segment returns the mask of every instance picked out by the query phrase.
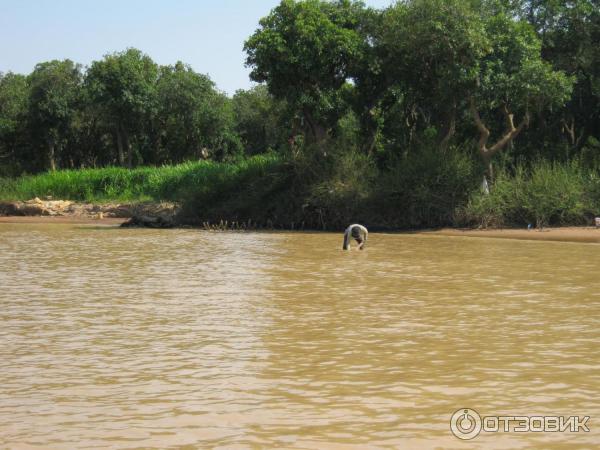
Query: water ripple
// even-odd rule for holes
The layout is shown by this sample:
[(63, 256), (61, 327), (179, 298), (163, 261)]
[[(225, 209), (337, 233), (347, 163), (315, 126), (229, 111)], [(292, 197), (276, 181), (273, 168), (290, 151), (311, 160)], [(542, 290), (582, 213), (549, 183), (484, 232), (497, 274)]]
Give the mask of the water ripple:
[[(600, 417), (600, 353), (600, 283), (597, 273), (600, 257), (595, 246), (571, 244), (405, 235), (374, 235), (366, 252), (341, 252), (338, 235), (285, 233), (210, 233), (191, 230), (127, 230), (69, 226), (1, 224), (0, 229), (0, 362), (0, 447), (57, 449), (198, 447), (205, 448), (464, 448), (448, 431), (449, 416), (460, 407), (471, 407), (485, 414), (555, 414)], [(590, 434), (505, 434), (481, 436), (469, 448), (591, 448), (600, 443), (600, 436), (593, 426)]]

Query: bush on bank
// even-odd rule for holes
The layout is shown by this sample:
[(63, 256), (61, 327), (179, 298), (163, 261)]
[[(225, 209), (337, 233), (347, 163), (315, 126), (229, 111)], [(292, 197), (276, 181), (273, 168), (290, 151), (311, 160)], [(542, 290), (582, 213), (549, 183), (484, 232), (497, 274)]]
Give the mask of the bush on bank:
[(538, 227), (553, 225), (579, 225), (590, 224), (600, 212), (600, 180), (597, 171), (586, 169), (576, 161), (568, 163), (553, 163), (541, 160), (533, 163), (529, 168), (519, 164), (511, 174), (506, 169), (499, 173), (489, 195), (480, 190), (473, 192), (465, 206), (459, 209), (456, 222), (461, 225), (489, 227), (513, 226), (523, 227), (529, 224)]
[(12, 179), (0, 179), (0, 198), (6, 200), (25, 200), (36, 197), (96, 202), (121, 201), (174, 201), (182, 204), (181, 222), (191, 224), (225, 221), (288, 229), (343, 229), (348, 223), (361, 222), (373, 229), (387, 230), (449, 226), (536, 226), (589, 224), (600, 211), (600, 177), (597, 171), (583, 168), (578, 162), (562, 163), (541, 161), (525, 166), (500, 170), (489, 194), (481, 192), (481, 171), (477, 161), (461, 148), (441, 152), (425, 146), (419, 150), (384, 162), (356, 151), (311, 149), (294, 156), (260, 155), (233, 163), (200, 161), (160, 167), (87, 169), (58, 171)]
[(220, 163), (212, 161), (204, 161), (188, 162), (176, 165), (156, 167), (142, 167), (134, 169), (111, 167), (95, 169), (63, 170), (12, 179), (0, 179), (0, 198), (4, 200), (26, 200), (35, 197), (43, 198), (49, 196), (58, 199), (93, 202), (159, 200), (180, 201), (192, 191), (199, 195), (218, 192), (228, 184), (236, 184), (236, 177), (243, 172), (256, 172), (256, 168), (267, 166), (277, 163), (277, 158), (262, 155), (236, 163)]

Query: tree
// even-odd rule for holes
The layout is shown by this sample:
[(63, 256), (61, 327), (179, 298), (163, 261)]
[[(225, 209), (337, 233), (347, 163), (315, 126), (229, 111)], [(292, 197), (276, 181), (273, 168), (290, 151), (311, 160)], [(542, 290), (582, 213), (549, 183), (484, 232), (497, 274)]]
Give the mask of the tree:
[[(542, 59), (540, 41), (529, 24), (514, 18), (502, 4), (496, 1), (442, 0), (411, 0), (396, 5), (385, 12), (379, 42), (384, 50), (381, 58), (383, 69), (393, 79), (388, 83), (396, 93), (395, 98), (403, 103), (408, 128), (421, 124), (419, 131), (426, 136), (433, 132), (440, 148), (445, 149), (456, 132), (459, 118), (470, 115), (479, 133), (477, 150), (492, 177), (492, 157), (512, 143), (529, 123), (533, 112), (541, 115), (547, 110), (560, 107), (569, 99), (571, 80)], [(490, 144), (492, 133), (500, 133), (500, 137)]]
[(532, 26), (541, 42), (541, 51), (542, 59), (550, 63), (554, 69), (560, 70), (574, 78), (573, 92), (565, 107), (548, 109), (536, 118), (536, 126), (526, 134), (527, 146), (554, 153), (563, 158), (581, 150), (592, 136), (600, 140), (600, 97), (594, 87), (594, 82), (600, 75), (600, 3), (596, 0), (486, 0), (485, 3), (492, 15), (502, 13), (511, 17), (516, 17)]
[(385, 30), (384, 19), (387, 12), (365, 7), (358, 15), (358, 24), (357, 29), (362, 41), (359, 57), (355, 59), (351, 72), (353, 82), (351, 86), (347, 84), (345, 91), (346, 96), (345, 100), (350, 104), (359, 123), (359, 147), (370, 156), (380, 144), (385, 120), (390, 106), (396, 99), (389, 101), (394, 96), (392, 87), (394, 78), (384, 66), (387, 56), (387, 50), (383, 44), (383, 35)]
[(243, 146), (240, 138), (235, 131), (235, 118), (232, 100), (226, 95), (222, 93), (218, 93), (211, 98), (210, 105), (210, 112), (205, 117), (209, 120), (206, 123), (207, 129), (212, 131), (208, 138), (210, 152), (209, 156), (218, 161), (235, 160), (243, 157)]
[(555, 67), (564, 71), (575, 78), (573, 94), (561, 119), (561, 126), (568, 138), (569, 143), (574, 150), (579, 151), (588, 141), (589, 137), (594, 137), (600, 141), (600, 4), (599, 0), (537, 1), (521, 1), (521, 9), (525, 11), (525, 15), (536, 30), (542, 41), (542, 53), (545, 59), (552, 63)]
[(432, 127), (441, 148), (446, 148), (456, 131), (457, 120), (475, 84), (480, 67), (480, 62), (489, 45), (479, 13), (471, 6), (471, 2), (463, 0), (412, 0), (398, 3), (383, 13), (383, 23), (378, 43), (380, 50), (383, 71), (387, 74), (388, 84), (401, 93), (401, 97), (408, 110), (407, 117), (409, 123), (421, 122), (421, 130)]
[(242, 141), (246, 154), (251, 155), (262, 153), (270, 149), (276, 149), (286, 144), (286, 138), (291, 138), (288, 125), (291, 120), (285, 102), (276, 100), (268, 91), (267, 87), (262, 84), (248, 90), (238, 90), (232, 99), (235, 118), (235, 128)]
[(67, 147), (63, 150), (65, 160), (71, 168), (82, 167), (93, 167), (114, 164), (113, 134), (110, 125), (105, 122), (103, 112), (91, 98), (89, 90), (84, 87), (78, 102), (73, 121)]
[(24, 134), (23, 131), (27, 108), (28, 95), (28, 84), (25, 76), (9, 72), (5, 74), (0, 73), (0, 170), (3, 167), (10, 168), (11, 166), (16, 169), (20, 164), (18, 150), (20, 137)]
[(63, 61), (54, 60), (49, 62), (37, 64), (29, 79), (30, 90), (28, 105), (28, 117), (31, 134), (41, 146), (46, 147), (46, 154), (47, 168), (54, 171), (57, 167), (57, 157), (66, 143), (67, 136), (71, 127), (82, 82), (81, 66), (67, 59)]
[(208, 145), (206, 138), (207, 133), (204, 116), (208, 109), (207, 103), (214, 92), (214, 84), (207, 76), (195, 73), (190, 67), (179, 62), (173, 66), (165, 66), (160, 68), (160, 74), (157, 84), (157, 122), (156, 127), (159, 133), (157, 145), (163, 148), (166, 153), (162, 160), (180, 161), (193, 155), (199, 157), (203, 148)]
[(269, 91), (275, 98), (285, 100), (302, 115), (305, 126), (305, 135), (309, 141), (322, 143), (327, 136), (329, 129), (335, 124), (346, 108), (340, 96), (340, 88), (349, 80), (351, 69), (360, 55), (362, 41), (357, 29), (363, 4), (352, 0), (340, 0), (333, 2), (318, 0), (284, 0), (266, 17), (260, 20), (260, 27), (246, 42), (244, 48), (247, 53), (246, 65), (252, 68), (250, 76), (253, 81), (267, 84)]
[[(488, 168), (488, 175), (493, 179), (492, 157), (508, 146), (530, 123), (532, 112), (542, 115), (545, 110), (563, 106), (571, 94), (572, 80), (562, 72), (554, 70), (550, 64), (541, 59), (541, 43), (530, 26), (522, 21), (516, 21), (505, 14), (500, 13), (487, 19), (485, 25), (485, 32), (489, 39), (491, 47), (480, 63), (481, 70), (475, 86), (469, 98), (470, 111), (479, 133), (478, 152)], [(489, 142), (492, 130), (486, 124), (495, 112), (499, 112), (505, 123), (504, 130), (499, 138), (490, 146)], [(515, 124), (515, 114), (519, 114), (520, 118)]]
[(149, 56), (134, 48), (130, 48), (123, 52), (106, 55), (103, 60), (93, 62), (87, 73), (85, 82), (92, 100), (103, 113), (104, 120), (112, 129), (115, 137), (119, 165), (133, 166), (133, 154), (132, 141), (137, 137), (142, 137), (145, 124), (149, 119), (151, 110), (155, 107), (155, 91), (158, 74), (158, 67)]
[(187, 158), (197, 158), (217, 155), (221, 159), (239, 151), (239, 144), (230, 139), (234, 124), (231, 108), (225, 96), (216, 90), (215, 86), (208, 76), (196, 73), (189, 67), (178, 61), (174, 66), (165, 66), (160, 68), (160, 74), (157, 84), (157, 111), (154, 123), (156, 134), (155, 146), (162, 148), (165, 153), (161, 158), (162, 161), (181, 161)]

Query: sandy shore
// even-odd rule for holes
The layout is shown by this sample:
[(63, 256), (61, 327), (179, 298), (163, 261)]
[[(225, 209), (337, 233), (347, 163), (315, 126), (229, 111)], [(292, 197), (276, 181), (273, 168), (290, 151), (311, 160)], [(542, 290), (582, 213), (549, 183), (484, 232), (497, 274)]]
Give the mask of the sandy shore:
[(600, 229), (593, 227), (558, 227), (556, 228), (547, 228), (542, 231), (538, 230), (514, 229), (455, 229), (449, 228), (445, 229), (419, 232), (419, 234), (423, 234), (449, 236), (474, 237), (485, 238), (499, 238), (525, 240), (559, 241), (566, 242), (600, 243)]
[[(591, 243), (600, 243), (600, 228), (590, 227), (558, 227), (544, 229), (544, 231), (520, 229), (458, 229), (448, 228), (437, 230), (429, 230), (410, 232), (412, 234), (486, 238), (498, 238), (524, 240), (534, 240)], [(126, 218), (107, 218), (97, 219), (88, 217), (68, 216), (0, 216), (0, 223), (22, 224), (85, 224), (105, 226), (118, 226), (129, 219)]]
[(97, 219), (84, 216), (0, 216), (0, 224), (4, 223), (17, 224), (21, 223), (26, 224), (87, 224), (109, 226), (118, 226), (129, 219), (125, 218), (107, 218)]

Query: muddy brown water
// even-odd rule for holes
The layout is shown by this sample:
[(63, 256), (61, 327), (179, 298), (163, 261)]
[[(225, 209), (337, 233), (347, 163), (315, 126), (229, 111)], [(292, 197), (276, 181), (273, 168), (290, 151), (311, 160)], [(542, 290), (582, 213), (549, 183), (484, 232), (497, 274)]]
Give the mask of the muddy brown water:
[[(599, 448), (600, 437), (600, 246), (593, 244), (477, 239), (440, 236), (372, 234), (365, 251), (342, 252), (342, 234), (258, 233), (220, 233), (191, 230), (135, 230), (67, 224), (0, 224), (0, 448), (80, 449), (101, 448), (305, 448), (316, 449), (415, 448), (565, 448)], [(472, 408), (484, 416), (589, 416), (589, 432), (482, 433), (473, 440), (462, 441), (450, 434), (450, 417), (458, 408)]]

